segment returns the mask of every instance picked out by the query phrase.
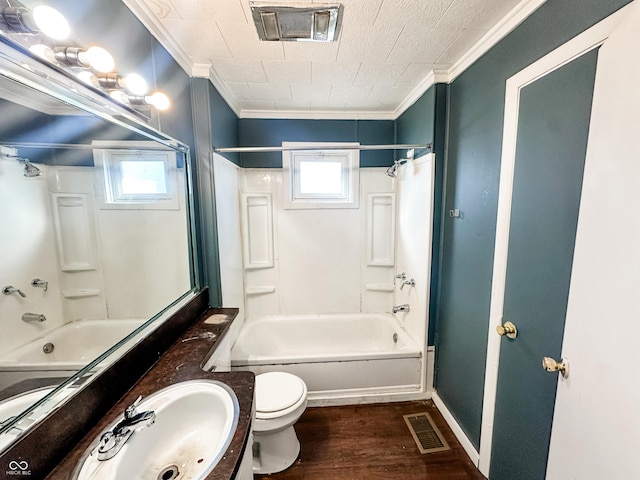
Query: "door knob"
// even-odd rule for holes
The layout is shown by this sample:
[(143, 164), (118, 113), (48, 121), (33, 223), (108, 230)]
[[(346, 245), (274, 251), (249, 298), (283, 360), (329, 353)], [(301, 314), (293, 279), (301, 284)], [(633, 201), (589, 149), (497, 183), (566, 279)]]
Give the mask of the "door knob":
[(513, 323), (508, 321), (502, 325), (497, 326), (496, 329), (497, 333), (501, 336), (507, 336), (508, 338), (515, 339), (517, 335), (517, 328)]
[(552, 358), (548, 357), (544, 357), (542, 361), (543, 368), (549, 372), (554, 372), (559, 371), (563, 377), (563, 378), (567, 378), (569, 375), (569, 366), (568, 361), (563, 357), (560, 362), (558, 362)]

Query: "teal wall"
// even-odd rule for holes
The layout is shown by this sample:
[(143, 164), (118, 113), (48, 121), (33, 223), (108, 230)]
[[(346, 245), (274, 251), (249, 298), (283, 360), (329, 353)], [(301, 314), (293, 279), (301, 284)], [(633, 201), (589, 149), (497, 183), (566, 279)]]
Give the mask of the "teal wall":
[(479, 447), (493, 259), (504, 109), (505, 81), (514, 74), (627, 3), (627, 0), (566, 0), (548, 2), (468, 69), (450, 85), (444, 210), (459, 208), (464, 213), (461, 219), (445, 218), (444, 224), (436, 338), (436, 386), (437, 392), (475, 447)]
[[(363, 144), (394, 144), (394, 121), (358, 120), (290, 120), (268, 119), (240, 119), (239, 124), (239, 146), (245, 147), (266, 146), (280, 147), (282, 142), (359, 142)], [(262, 153), (243, 153), (241, 157), (241, 165), (245, 168), (282, 168), (282, 154), (278, 152)], [(360, 166), (365, 167), (380, 167), (392, 165), (394, 159), (392, 150), (381, 150), (379, 151), (362, 151), (360, 155)]]

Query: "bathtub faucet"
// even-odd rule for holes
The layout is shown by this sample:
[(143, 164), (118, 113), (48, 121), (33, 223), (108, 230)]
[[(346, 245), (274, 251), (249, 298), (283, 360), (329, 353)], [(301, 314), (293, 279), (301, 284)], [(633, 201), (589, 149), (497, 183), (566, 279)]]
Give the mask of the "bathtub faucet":
[(103, 461), (113, 458), (121, 449), (134, 432), (133, 426), (145, 422), (147, 427), (151, 425), (155, 422), (156, 414), (151, 410), (138, 413), (137, 407), (143, 396), (139, 396), (132, 405), (126, 408), (123, 420), (117, 423), (113, 429), (102, 434), (98, 447), (98, 460)]
[(22, 298), (26, 297), (26, 294), (19, 289), (10, 285), (8, 286), (3, 287), (2, 292), (5, 295), (10, 295), (14, 293), (18, 293)]
[(408, 304), (405, 304), (401, 305), (393, 306), (393, 308), (392, 310), (394, 314), (400, 312), (409, 312), (410, 310), (410, 305)]

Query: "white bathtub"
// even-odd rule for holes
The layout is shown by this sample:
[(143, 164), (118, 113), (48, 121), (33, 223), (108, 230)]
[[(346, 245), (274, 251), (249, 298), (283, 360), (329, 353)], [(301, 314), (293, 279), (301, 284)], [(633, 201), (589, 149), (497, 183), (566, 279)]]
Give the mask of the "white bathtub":
[(284, 371), (300, 376), (307, 384), (311, 405), (367, 402), (404, 394), (414, 395), (422, 390), (422, 351), (404, 330), (392, 314), (342, 314), (329, 315), (268, 316), (247, 320), (231, 351), (231, 369), (252, 371), (257, 374), (270, 371)]

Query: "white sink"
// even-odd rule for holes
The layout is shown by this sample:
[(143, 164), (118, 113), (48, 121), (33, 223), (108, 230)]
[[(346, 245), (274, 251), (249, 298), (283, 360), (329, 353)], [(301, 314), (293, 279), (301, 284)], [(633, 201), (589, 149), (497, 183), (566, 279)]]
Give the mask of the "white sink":
[[(74, 473), (74, 478), (80, 480), (96, 479), (105, 480), (124, 480), (149, 479), (153, 480), (194, 479), (203, 479), (214, 469), (229, 445), (237, 426), (239, 414), (238, 399), (229, 387), (219, 382), (210, 380), (194, 380), (176, 384), (161, 390), (143, 399), (136, 408), (138, 412), (155, 411), (155, 421), (151, 426), (142, 423), (129, 427), (136, 430), (113, 457), (107, 460), (98, 460), (98, 444), (103, 432), (95, 440), (83, 456)], [(120, 416), (104, 432), (112, 430), (124, 417)]]

